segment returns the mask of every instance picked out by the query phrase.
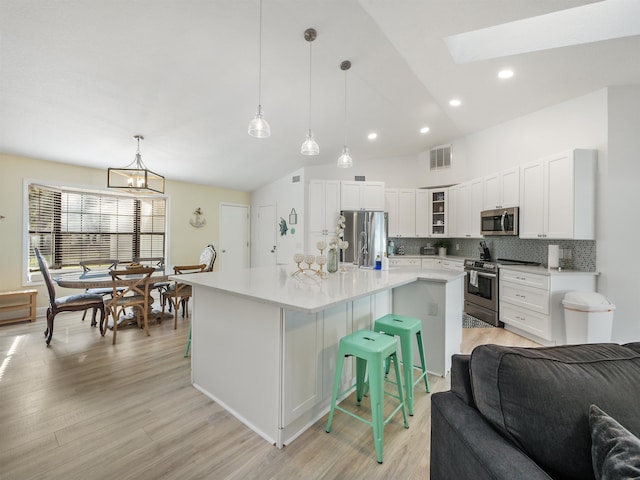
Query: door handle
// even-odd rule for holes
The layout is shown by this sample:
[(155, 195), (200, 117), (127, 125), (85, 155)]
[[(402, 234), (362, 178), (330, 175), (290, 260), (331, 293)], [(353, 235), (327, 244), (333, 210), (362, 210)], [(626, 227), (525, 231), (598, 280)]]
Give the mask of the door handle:
[(273, 249), (269, 252), (271, 253), (275, 253), (277, 246), (275, 245), (271, 248)]

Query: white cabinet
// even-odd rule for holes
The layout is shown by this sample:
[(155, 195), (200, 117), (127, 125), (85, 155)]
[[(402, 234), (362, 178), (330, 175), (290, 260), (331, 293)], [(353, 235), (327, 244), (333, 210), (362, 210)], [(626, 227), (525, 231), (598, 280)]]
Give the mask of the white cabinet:
[(327, 241), (327, 237), (334, 234), (334, 231), (340, 211), (340, 182), (328, 180), (311, 180), (308, 186), (306, 230), (307, 228), (307, 246), (306, 251), (310, 252), (315, 251), (316, 243), (321, 240)]
[(518, 206), (520, 199), (520, 170), (518, 166), (500, 172), (485, 176), (483, 182), (484, 193), (483, 198), (483, 209), (487, 210)]
[(455, 224), (452, 231), (449, 236), (459, 238), (482, 238), (481, 231), (480, 215), (483, 205), (483, 178), (478, 178), (473, 180), (459, 184), (449, 189), (451, 196), (452, 207), (454, 214), (451, 218), (450, 222)]
[(427, 269), (442, 268), (442, 260), (438, 258), (422, 258), (421, 265), (423, 269)]
[(414, 189), (385, 189), (385, 209), (388, 213), (388, 237), (416, 237), (416, 232), (415, 226), (416, 224), (416, 193)]
[(550, 274), (533, 273), (520, 269), (512, 269), (504, 266), (500, 269), (499, 292), (499, 311), (500, 321), (504, 322), (507, 328), (529, 337), (537, 341), (541, 339), (552, 343), (561, 344), (565, 343), (564, 309), (561, 302), (567, 292), (572, 290), (595, 291), (595, 283), (596, 273), (582, 272), (554, 272)]
[(429, 213), (430, 207), (430, 195), (428, 190), (424, 189), (417, 189), (415, 192), (415, 237), (430, 237), (430, 217)]
[(570, 239), (593, 240), (595, 236), (595, 182), (597, 155), (596, 150), (573, 150), (545, 158), (522, 166), (520, 174), (520, 238)]
[(442, 259), (441, 262), (441, 268), (450, 270), (459, 271), (464, 271), (464, 260), (463, 260)]
[(430, 237), (444, 237), (448, 235), (447, 224), (448, 226), (448, 211), (447, 213), (448, 188), (440, 188), (436, 189), (428, 189), (430, 204), (429, 214), (430, 222)]
[(422, 266), (420, 257), (418, 258), (391, 256), (393, 257), (389, 257), (389, 263), (390, 267), (416, 268), (421, 268)]
[(341, 210), (362, 210), (383, 211), (385, 208), (385, 199), (384, 182), (376, 182), (368, 181), (364, 182), (358, 181), (341, 181)]

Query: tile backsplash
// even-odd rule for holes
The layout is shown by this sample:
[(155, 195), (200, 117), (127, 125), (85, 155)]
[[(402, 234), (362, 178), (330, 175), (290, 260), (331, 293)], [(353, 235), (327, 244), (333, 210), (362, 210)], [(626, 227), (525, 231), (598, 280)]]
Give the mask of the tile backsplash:
[[(560, 264), (561, 268), (582, 271), (596, 271), (596, 242), (592, 240), (553, 240), (521, 239), (517, 237), (496, 237), (485, 239), (493, 259), (502, 258), (538, 262), (545, 266), (547, 265), (548, 245), (559, 245), (561, 257)], [(468, 258), (479, 258), (480, 254), (479, 245), (480, 239), (448, 239), (450, 244), (448, 248), (448, 254)], [(396, 252), (398, 246), (404, 246), (405, 255), (419, 255), (421, 246), (434, 245), (440, 238), (392, 238), (396, 246)]]

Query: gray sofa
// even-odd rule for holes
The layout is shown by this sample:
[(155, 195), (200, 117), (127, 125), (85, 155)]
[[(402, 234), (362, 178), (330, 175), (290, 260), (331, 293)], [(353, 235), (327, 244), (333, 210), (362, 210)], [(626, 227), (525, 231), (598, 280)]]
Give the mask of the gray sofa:
[(433, 394), (431, 404), (431, 480), (496, 479), (587, 479), (640, 478), (640, 371), (640, 342), (623, 345), (613, 344), (591, 344), (535, 348), (523, 348), (488, 345), (479, 346), (469, 355), (455, 355), (452, 360), (451, 391)]

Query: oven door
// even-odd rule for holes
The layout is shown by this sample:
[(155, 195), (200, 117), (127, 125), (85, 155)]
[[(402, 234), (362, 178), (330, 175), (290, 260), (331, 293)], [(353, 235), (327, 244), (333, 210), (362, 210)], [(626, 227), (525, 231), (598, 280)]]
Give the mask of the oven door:
[(472, 284), (470, 280), (470, 269), (466, 269), (467, 274), (465, 277), (465, 292), (464, 296), (466, 301), (479, 305), (490, 310), (497, 311), (498, 307), (498, 279), (497, 274), (477, 271), (477, 285)]

